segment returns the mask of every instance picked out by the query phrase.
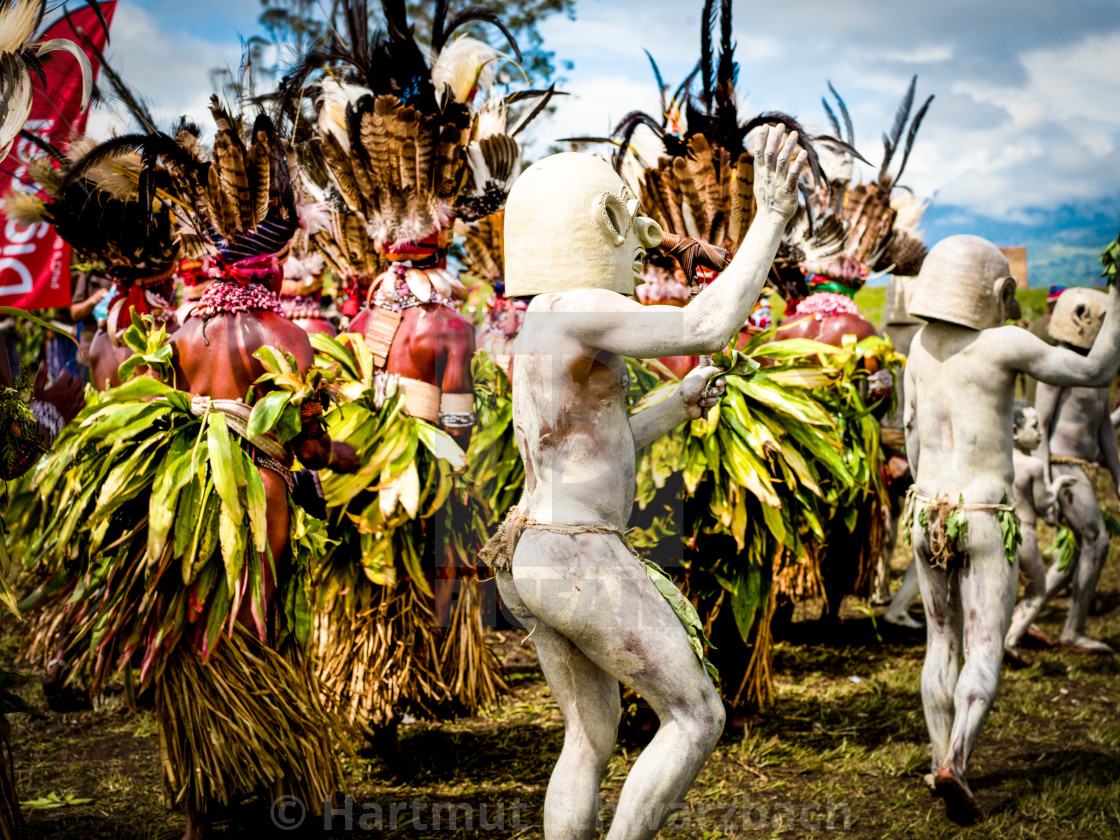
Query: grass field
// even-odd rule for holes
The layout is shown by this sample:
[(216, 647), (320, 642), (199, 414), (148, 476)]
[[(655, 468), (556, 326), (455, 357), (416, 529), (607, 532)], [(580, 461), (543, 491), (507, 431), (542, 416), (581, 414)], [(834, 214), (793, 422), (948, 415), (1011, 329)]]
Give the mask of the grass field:
[[(1058, 650), (1032, 651), (1034, 665), (1021, 671), (1004, 670), (1002, 688), (970, 767), (970, 780), (988, 819), (969, 830), (948, 823), (919, 780), (928, 767), (928, 748), (918, 692), (924, 635), (876, 622), (861, 604), (849, 601), (839, 624), (821, 625), (812, 604), (803, 609), (776, 649), (777, 705), (755, 719), (745, 733), (726, 733), (690, 793), (688, 809), (678, 809), (662, 836), (670, 838), (763, 838), (826, 831), (828, 824), (859, 838), (1029, 838), (1061, 840), (1120, 837), (1120, 660), (1072, 655)], [(515, 689), (509, 700), (475, 718), (441, 723), (412, 723), (401, 730), (407, 765), (390, 769), (378, 759), (363, 760), (351, 768), (353, 833), (389, 838), (484, 837), (541, 838), (540, 818), (547, 778), (562, 743), (562, 720), (537, 667), (532, 644), (512, 634), (496, 638)], [(45, 840), (164, 840), (181, 832), (182, 817), (165, 810), (160, 798), (158, 740), (151, 712), (129, 713), (118, 695), (91, 711), (13, 720), (15, 763), (21, 799), (55, 807), (28, 810), (28, 836)], [(309, 819), (301, 832), (279, 832), (262, 803), (225, 815), (215, 828), (215, 837), (330, 836), (346, 827), (340, 814), (327, 834), (321, 821)], [(1120, 546), (1116, 544), (1103, 576), (1089, 632), (1120, 647)], [(629, 730), (610, 762), (603, 788), (607, 814), (648, 735)], [(1067, 603), (1060, 599), (1044, 611), (1040, 626), (1056, 635)], [(33, 705), (44, 708), (39, 688), (32, 683), (23, 691)], [(15, 639), (8, 635), (0, 659), (9, 662)], [(909, 558), (900, 550), (893, 563), (899, 572)], [(439, 806), (440, 829), (433, 828), (433, 804)], [(451, 804), (455, 805), (456, 829), (449, 828)], [(1102, 500), (1114, 496), (1101, 483)]]
[[(856, 294), (854, 299), (862, 315), (878, 327), (882, 326), (882, 322), (886, 292), (886, 286), (865, 286)], [(1019, 290), (1016, 295), (1026, 318), (1032, 320), (1045, 311), (1047, 290), (1043, 288), (1028, 288)], [(785, 308), (783, 300), (777, 294), (770, 296), (774, 320), (779, 320), (784, 314)]]

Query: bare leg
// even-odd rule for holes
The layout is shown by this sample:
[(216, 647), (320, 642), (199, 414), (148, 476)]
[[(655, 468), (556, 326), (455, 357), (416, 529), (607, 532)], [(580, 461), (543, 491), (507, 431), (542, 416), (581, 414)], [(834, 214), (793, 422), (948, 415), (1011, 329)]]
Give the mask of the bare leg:
[(1045, 601), (1047, 571), (1038, 548), (1037, 532), (1035, 526), (1024, 523), (1022, 527), (1022, 542), (1018, 554), (1020, 568), (1027, 580), (1024, 597), (1014, 609), (1010, 628), (1005, 639), (1005, 649), (1009, 649), (1016, 658), (1021, 658), (1016, 650), (1023, 636), (1037, 617)]
[[(650, 581), (644, 569), (615, 536), (586, 534), (574, 537), (530, 530), (519, 541), (512, 581), (521, 604), (545, 627), (568, 640), (605, 674), (634, 688), (650, 703), (660, 720), (660, 729), (634, 765), (621, 793), (618, 807), (607, 840), (645, 840), (653, 837), (670, 814), (671, 805), (682, 800), (722, 733), (725, 715), (720, 697), (690, 647), (687, 635), (675, 614)], [(549, 814), (546, 802), (546, 840), (563, 840), (588, 836), (566, 830), (571, 814)], [(582, 804), (590, 799), (588, 782), (558, 777), (559, 765), (549, 786), (568, 786)], [(558, 654), (566, 649), (550, 640), (546, 644)], [(588, 731), (602, 724), (580, 722)], [(597, 793), (599, 777), (596, 773), (593, 793)], [(569, 710), (582, 715), (582, 705)], [(603, 692), (605, 683), (598, 683), (597, 692)], [(585, 813), (583, 804), (574, 813)]]
[(521, 600), (509, 572), (498, 572), (497, 579), (503, 601), (523, 625), (530, 630), (545, 677), (565, 719), (565, 736), (562, 751), (552, 774), (545, 798), (544, 819), (546, 833), (549, 838), (570, 838), (582, 840), (594, 836), (599, 808), (599, 786), (615, 744), (621, 712), (618, 681), (594, 664), (571, 641), (537, 620)]
[(969, 559), (959, 577), (961, 611), (964, 617), (963, 635), (965, 662), (960, 671), (955, 693), (955, 716), (949, 753), (942, 765), (963, 779), (969, 758), (998, 690), (1004, 640), (1014, 606), (1018, 574), (1017, 563), (1007, 563), (997, 518), (987, 513), (970, 513), (967, 539)]
[(923, 707), (932, 746), (932, 768), (935, 773), (942, 765), (948, 753), (953, 722), (954, 694), (958, 678), (961, 653), (961, 628), (960, 599), (955, 590), (955, 581), (944, 570), (932, 567), (927, 560), (928, 546), (925, 535), (915, 533), (915, 558), (912, 565), (917, 567), (917, 575), (926, 616), (927, 646), (921, 677), (921, 692)]
[(1109, 548), (1109, 539), (1095, 494), (1080, 469), (1054, 465), (1054, 473), (1073, 475), (1078, 479), (1076, 483), (1060, 492), (1063, 512), (1071, 528), (1076, 532), (1079, 546), (1079, 554), (1066, 573), (1051, 567), (1046, 580), (1046, 600), (1050, 598), (1068, 582), (1071, 586), (1070, 609), (1060, 640), (1063, 646), (1086, 652), (1113, 653), (1112, 649), (1104, 643), (1086, 636), (1084, 631), (1088, 613)]
[(916, 560), (912, 560), (906, 570), (899, 588), (891, 600), (887, 610), (883, 615), (883, 619), (890, 623), (915, 629), (920, 629), (922, 625), (910, 616), (909, 611), (910, 607), (919, 595), (918, 566)]
[(182, 840), (202, 840), (206, 835), (209, 825), (205, 817), (200, 812), (192, 811), (188, 811), (186, 828)]

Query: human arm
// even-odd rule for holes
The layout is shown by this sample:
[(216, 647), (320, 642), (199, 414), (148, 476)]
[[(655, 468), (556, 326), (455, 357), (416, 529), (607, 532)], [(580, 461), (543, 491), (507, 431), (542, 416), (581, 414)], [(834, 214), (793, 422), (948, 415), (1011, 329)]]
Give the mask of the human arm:
[(1062, 346), (1050, 346), (1027, 330), (1011, 327), (1002, 327), (991, 330), (990, 346), (997, 361), (1009, 369), (1025, 372), (1040, 382), (1065, 387), (1103, 387), (1109, 385), (1120, 364), (1120, 290), (1114, 285), (1109, 288), (1109, 303), (1102, 326), (1090, 350), (1085, 356)]
[(904, 403), (903, 426), (906, 443), (906, 452), (912, 478), (917, 481), (920, 450), (920, 442), (916, 426), (917, 422), (916, 411), (916, 390), (912, 364), (907, 364), (904, 370)]
[(684, 308), (661, 306), (645, 307), (614, 292), (592, 289), (561, 294), (543, 308), (528, 311), (523, 331), (533, 332), (535, 319), (567, 316), (562, 329), (585, 347), (637, 358), (711, 354), (723, 348), (733, 339), (751, 311), (769, 271), (786, 225), (797, 209), (797, 183), (806, 160), (803, 150), (790, 160), (796, 148), (796, 132), (786, 136), (784, 128), (767, 126), (761, 129), (761, 150), (755, 158), (754, 192), (759, 210), (733, 260), (714, 282)]
[(1049, 442), (1051, 431), (1051, 427), (1054, 421), (1061, 392), (1061, 388), (1040, 381), (1036, 389), (1035, 400), (1035, 408), (1038, 418), (1040, 441), (1039, 447), (1035, 451), (1035, 457), (1041, 461), (1043, 468), (1043, 474), (1048, 485), (1051, 480)]
[(109, 295), (109, 290), (105, 288), (97, 288), (89, 297), (82, 301), (70, 304), (70, 312), (71, 320), (76, 323), (85, 320), (91, 316), (98, 303)]
[(1055, 525), (1058, 508), (1057, 494), (1064, 487), (1073, 483), (1077, 480), (1072, 476), (1061, 476), (1048, 485), (1043, 463), (1037, 457), (1031, 457), (1027, 462), (1030, 466), (1030, 474), (1032, 504), (1036, 512), (1050, 525)]
[[(317, 406), (310, 406), (306, 412), (301, 408), (302, 430), (292, 442), (292, 449), (302, 465), (313, 470), (328, 468), (338, 473), (354, 473), (361, 465), (352, 446), (340, 441), (332, 441), (322, 421), (322, 415)], [(305, 376), (314, 363), (314, 354), (306, 334), (296, 327), (293, 341), (287, 346), (295, 359), (301, 375)]]
[(1100, 449), (1102, 462), (1108, 469), (1113, 478), (1118, 494), (1120, 494), (1120, 455), (1118, 449), (1115, 430), (1110, 418), (1106, 413), (1103, 417), (1098, 427), (1098, 442)]
[(441, 425), (466, 451), (475, 424), (473, 382), (471, 371), (471, 362), (476, 346), (474, 329), (466, 320), (456, 316), (447, 322), (444, 339), (445, 361), (441, 385), (440, 418)]
[(717, 379), (708, 387), (709, 380), (721, 373), (721, 368), (711, 365), (699, 366), (686, 375), (671, 395), (662, 401), (631, 416), (630, 423), (634, 440), (635, 449), (640, 449), (690, 419), (698, 419), (709, 408), (718, 403), (726, 384), (724, 378)]

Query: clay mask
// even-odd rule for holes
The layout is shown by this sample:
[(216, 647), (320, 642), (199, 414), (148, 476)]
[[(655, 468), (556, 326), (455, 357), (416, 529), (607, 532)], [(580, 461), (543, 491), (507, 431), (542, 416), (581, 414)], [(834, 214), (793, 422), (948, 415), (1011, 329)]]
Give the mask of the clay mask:
[(1102, 325), (1107, 308), (1108, 295), (1104, 292), (1094, 289), (1075, 287), (1063, 292), (1055, 305), (1049, 324), (1049, 333), (1053, 339), (1065, 342), (1084, 351), (1090, 349)]
[(504, 228), (506, 297), (518, 297), (583, 288), (600, 288), (631, 296), (640, 282), (647, 250), (659, 244), (663, 233), (655, 221), (640, 214), (639, 204), (622, 180), (605, 161), (585, 154), (565, 153), (547, 157), (526, 170), (515, 184), (507, 201)]
[(910, 315), (929, 320), (938, 320), (975, 329), (983, 329), (1000, 325), (1009, 318), (1017, 317), (1018, 306), (1014, 296), (1016, 284), (1006, 259), (996, 246), (978, 236), (956, 235), (942, 240), (931, 249), (922, 266), (910, 305)]

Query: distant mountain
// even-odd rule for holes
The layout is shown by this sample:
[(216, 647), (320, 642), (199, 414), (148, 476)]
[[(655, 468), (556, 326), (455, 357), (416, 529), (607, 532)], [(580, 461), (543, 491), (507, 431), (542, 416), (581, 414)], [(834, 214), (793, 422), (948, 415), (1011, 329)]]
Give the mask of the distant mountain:
[(1120, 227), (1120, 199), (1098, 202), (1066, 205), (1051, 209), (1031, 208), (1020, 211), (1018, 220), (1008, 220), (979, 215), (964, 207), (932, 204), (923, 216), (922, 223), (926, 243), (931, 246), (941, 239), (954, 234), (969, 233), (981, 236), (1000, 246), (1026, 245), (1028, 249), (1029, 282), (1032, 287), (1044, 287), (1052, 284), (1079, 285), (1102, 283), (1099, 255), (1105, 246), (1115, 238)]

